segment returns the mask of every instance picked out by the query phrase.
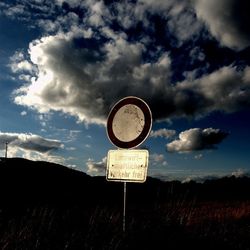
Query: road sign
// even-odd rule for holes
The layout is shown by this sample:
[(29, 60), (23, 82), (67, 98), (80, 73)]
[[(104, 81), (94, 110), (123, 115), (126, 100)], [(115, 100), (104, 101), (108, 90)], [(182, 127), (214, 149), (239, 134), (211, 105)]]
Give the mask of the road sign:
[(107, 163), (107, 170), (106, 177), (108, 181), (134, 182), (139, 182), (141, 183), (146, 181), (148, 165), (149, 154), (147, 150), (143, 150), (135, 149), (133, 150), (121, 149), (119, 150), (111, 150), (108, 152)]
[(145, 141), (149, 134), (152, 126), (152, 116), (151, 111), (148, 105), (141, 99), (133, 96), (128, 97), (124, 98), (117, 102), (112, 109), (108, 117), (107, 126), (107, 133), (110, 140), (113, 144), (119, 148), (127, 149), (136, 147)]

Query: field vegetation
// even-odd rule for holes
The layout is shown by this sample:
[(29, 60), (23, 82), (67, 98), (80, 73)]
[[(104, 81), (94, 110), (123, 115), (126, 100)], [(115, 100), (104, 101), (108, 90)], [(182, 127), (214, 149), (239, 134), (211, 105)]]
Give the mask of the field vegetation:
[(127, 198), (126, 233), (122, 231), (123, 203), (123, 183), (107, 182), (104, 177), (90, 177), (85, 174), (59, 165), (42, 162), (34, 162), (21, 159), (1, 159), (0, 164), (0, 250), (47, 250), (90, 249), (211, 249), (250, 249), (250, 179), (246, 177), (237, 178), (233, 177), (226, 177), (221, 179), (206, 181), (202, 184), (194, 182), (182, 183), (177, 181), (165, 182), (149, 177), (144, 184), (127, 183)]

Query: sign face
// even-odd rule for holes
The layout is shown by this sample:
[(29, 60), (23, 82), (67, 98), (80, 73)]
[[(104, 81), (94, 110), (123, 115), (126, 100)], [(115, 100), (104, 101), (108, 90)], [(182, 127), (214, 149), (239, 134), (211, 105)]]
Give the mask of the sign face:
[(146, 140), (150, 132), (152, 125), (152, 115), (149, 106), (141, 99), (137, 97), (130, 96), (123, 99), (116, 103), (112, 109), (108, 117), (107, 126), (107, 133), (110, 140), (113, 144), (119, 148), (123, 148), (127, 149), (136, 147)]
[(149, 154), (147, 150), (129, 150), (124, 149), (120, 150), (111, 150), (108, 152), (107, 163), (107, 168), (106, 177), (108, 181), (113, 181), (134, 182), (141, 182), (141, 183), (146, 181), (148, 165)]

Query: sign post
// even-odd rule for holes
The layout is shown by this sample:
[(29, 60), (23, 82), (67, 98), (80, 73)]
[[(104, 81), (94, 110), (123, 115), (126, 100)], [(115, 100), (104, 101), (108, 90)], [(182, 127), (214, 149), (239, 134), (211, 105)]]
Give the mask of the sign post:
[(124, 195), (123, 199), (124, 197), (123, 202), (123, 231), (125, 234), (126, 228), (126, 182), (124, 182)]
[(149, 135), (152, 125), (152, 115), (149, 107), (142, 99), (132, 96), (128, 97), (124, 98), (117, 102), (112, 109), (109, 114), (107, 122), (107, 131), (108, 137), (113, 144), (119, 148), (118, 150), (110, 150), (108, 153), (107, 162), (106, 179), (109, 181), (117, 181), (124, 182), (123, 217), (123, 232), (126, 232), (126, 182), (133, 182), (142, 183), (146, 181), (148, 165), (149, 154), (147, 150), (134, 149), (143, 143)]

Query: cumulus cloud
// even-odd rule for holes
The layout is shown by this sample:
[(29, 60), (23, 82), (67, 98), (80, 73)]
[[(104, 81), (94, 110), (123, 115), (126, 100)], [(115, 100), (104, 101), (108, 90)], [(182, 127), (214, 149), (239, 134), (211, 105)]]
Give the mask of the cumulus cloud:
[(63, 144), (60, 142), (61, 141), (44, 138), (40, 136), (34, 134), (14, 133), (6, 133), (0, 132), (0, 150), (4, 150), (6, 142), (8, 143), (10, 148), (17, 148), (25, 150), (37, 152), (42, 153), (48, 153), (54, 150), (59, 150), (57, 149), (63, 148)]
[[(189, 77), (181, 82), (172, 82), (173, 71), (170, 53), (159, 48), (153, 60), (145, 60), (149, 38), (130, 40), (125, 30), (115, 31), (111, 29), (111, 22), (117, 20), (116, 16), (122, 17), (127, 28), (141, 18), (147, 27), (147, 13), (164, 13), (168, 28), (179, 37), (179, 42), (184, 42), (195, 34), (184, 34), (193, 31), (197, 34), (200, 27), (197, 23), (194, 11), (190, 6), (190, 1), (159, 1), (143, 0), (128, 3), (131, 8), (122, 9), (123, 3), (119, 2), (105, 5), (103, 1), (84, 1), (80, 2), (71, 0), (67, 3), (73, 8), (77, 7), (87, 9), (82, 19), (85, 23), (77, 25), (80, 20), (76, 13), (68, 13), (64, 17), (60, 16), (56, 18), (58, 26), (53, 34), (44, 36), (30, 43), (29, 48), (29, 58), (19, 54), (11, 59), (11, 67), (14, 73), (19, 73), (25, 84), (13, 93), (13, 99), (16, 104), (26, 106), (41, 113), (56, 111), (67, 113), (86, 123), (105, 124), (107, 116), (113, 104), (123, 97), (130, 95), (134, 95), (142, 98), (149, 104), (155, 120), (161, 120), (182, 117), (200, 117), (214, 111), (234, 112), (250, 106), (250, 68), (246, 67), (239, 70), (232, 66), (226, 66), (195, 79), (195, 71), (189, 73)], [(205, 56), (200, 48), (196, 47), (190, 51), (191, 59), (198, 56), (198, 60), (203, 61)], [(206, 1), (197, 0), (195, 4), (197, 12), (202, 8)], [(57, 5), (61, 6), (63, 2), (58, 0)], [(191, 25), (192, 29), (187, 28), (184, 24)], [(124, 14), (115, 16), (116, 11)], [(63, 24), (70, 23), (69, 27)], [(65, 20), (66, 16), (70, 21)]]
[(0, 150), (4, 156), (5, 151), (6, 141), (8, 144), (8, 157), (19, 157), (28, 159), (32, 160), (41, 161), (54, 162), (60, 164), (66, 164), (66, 160), (63, 156), (52, 154), (65, 146), (59, 141), (46, 138), (33, 134), (15, 133), (6, 133), (0, 132)]
[[(132, 2), (124, 1), (119, 1), (111, 5), (112, 12), (116, 13), (115, 19), (123, 28), (128, 29), (135, 26), (139, 23), (143, 24), (144, 28), (149, 29), (154, 29), (154, 26), (149, 18), (155, 15), (159, 15), (163, 18), (166, 27), (166, 31), (172, 34), (176, 39), (179, 47), (182, 43), (191, 39), (200, 32), (202, 28), (202, 24), (196, 17), (193, 6), (190, 3), (190, 1), (182, 0), (167, 0), (169, 1), (161, 0), (154, 1), (152, 0), (140, 0)], [(112, 16), (110, 14), (108, 18), (112, 20)], [(192, 29), (189, 27), (192, 26)]]
[(213, 36), (217, 38), (222, 44), (231, 48), (239, 50), (246, 48), (250, 45), (250, 31), (249, 29), (250, 17), (249, 13), (250, 9), (250, 5), (249, 1), (245, 0), (241, 1), (237, 0), (219, 0), (221, 1), (213, 0), (194, 0), (194, 4), (195, 8), (198, 18), (202, 19), (207, 25), (209, 29)]
[(150, 164), (152, 164), (152, 166), (158, 166), (156, 165), (165, 166), (168, 164), (166, 160), (164, 155), (162, 154), (152, 153), (154, 154), (150, 154)]
[(107, 157), (104, 157), (101, 161), (97, 162), (92, 159), (90, 159), (86, 162), (87, 172), (88, 174), (93, 175), (97, 175), (104, 174), (106, 169)]
[(14, 103), (35, 109), (39, 112), (60, 111), (70, 114), (87, 123), (104, 123), (111, 106), (118, 100), (124, 96), (133, 95), (139, 96), (148, 102), (156, 119), (164, 119), (174, 117), (200, 116), (216, 110), (221, 110), (227, 112), (234, 112), (250, 105), (250, 93), (249, 89), (250, 83), (250, 66), (240, 71), (231, 66), (224, 67), (210, 74), (205, 75), (198, 79), (190, 79), (172, 85), (170, 79), (171, 73), (171, 60), (168, 53), (162, 53), (155, 62), (143, 63), (142, 56), (145, 46), (139, 42), (129, 43), (123, 33), (118, 35), (103, 44), (97, 44), (96, 38), (85, 38), (63, 34), (54, 36), (45, 37), (30, 44), (30, 56), (31, 60), (38, 70), (36, 76), (27, 84), (15, 91)]
[[(95, 44), (95, 40), (82, 38), (70, 37), (66, 35), (57, 35), (55, 36), (45, 37), (30, 44), (30, 55), (31, 61), (38, 67), (38, 73), (29, 84), (22, 87), (15, 92), (15, 103), (25, 105), (35, 109), (42, 113), (51, 110), (62, 111), (77, 117), (79, 120), (88, 122), (103, 123), (107, 115), (112, 104), (120, 98), (131, 94), (139, 96), (143, 96), (149, 99), (149, 88), (158, 96), (160, 91), (164, 86), (169, 74), (170, 60), (167, 54), (163, 54), (155, 63), (142, 63), (142, 52), (144, 47), (140, 42), (133, 43), (129, 43), (121, 36), (101, 46)], [(93, 48), (87, 47), (92, 44)]]
[[(168, 32), (175, 36), (179, 44), (194, 38), (194, 36), (199, 35), (202, 30), (205, 22), (212, 35), (218, 39), (222, 44), (231, 48), (242, 49), (249, 46), (250, 38), (248, 25), (249, 21), (249, 3), (245, 0), (241, 1), (235, 0), (221, 0), (219, 3), (215, 0), (205, 1), (207, 0), (167, 0), (169, 1), (159, 0), (155, 1), (151, 0), (123, 1), (103, 1), (93, 0), (79, 1), (71, 0), (65, 1), (59, 0), (51, 1), (47, 0), (43, 1), (34, 1), (27, 0), (9, 4), (1, 3), (2, 13), (11, 18), (17, 18), (27, 20), (33, 19), (36, 24), (40, 26), (47, 32), (54, 32), (71, 29), (81, 26), (81, 30), (85, 30), (86, 26), (90, 26), (94, 28), (98, 28), (110, 25), (114, 22), (123, 28), (128, 29), (135, 26), (141, 22), (145, 28), (152, 28), (150, 16), (159, 15), (164, 18)], [(63, 10), (63, 14), (57, 11), (59, 7)], [(68, 10), (65, 9), (65, 3), (69, 6)], [(80, 25), (82, 20), (84, 25)], [(76, 8), (81, 14), (77, 13)], [(34, 10), (32, 13), (30, 9)]]
[(14, 55), (10, 57), (10, 64), (11, 70), (15, 73), (28, 71), (27, 72), (33, 73), (31, 72), (35, 70), (35, 69), (34, 65), (26, 59), (24, 53), (20, 51), (16, 51)]
[(237, 178), (247, 176), (249, 177), (250, 174), (248, 173), (250, 172), (244, 169), (240, 168), (238, 169), (234, 171), (233, 171), (231, 175), (236, 177)]
[(176, 112), (182, 112), (182, 114), (188, 114), (197, 116), (207, 114), (212, 112), (218, 110), (230, 113), (244, 109), (250, 105), (250, 76), (250, 67), (245, 67), (242, 71), (238, 71), (235, 67), (229, 66), (225, 66), (216, 71), (215, 71), (210, 74), (205, 75), (198, 79), (189, 79), (179, 83), (176, 87), (175, 104), (177, 109)]
[(181, 132), (179, 135), (179, 139), (175, 140), (171, 142), (166, 145), (168, 153), (169, 152), (189, 152), (199, 150), (212, 149), (216, 149), (215, 145), (221, 143), (227, 136), (229, 134), (218, 129), (210, 128), (202, 129), (198, 128), (194, 128)]
[(175, 130), (171, 130), (163, 128), (164, 129), (153, 130), (151, 131), (150, 136), (151, 137), (156, 138), (160, 137), (162, 138), (166, 138), (168, 139), (173, 137), (176, 133), (176, 131)]

